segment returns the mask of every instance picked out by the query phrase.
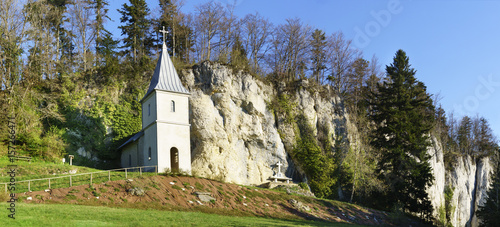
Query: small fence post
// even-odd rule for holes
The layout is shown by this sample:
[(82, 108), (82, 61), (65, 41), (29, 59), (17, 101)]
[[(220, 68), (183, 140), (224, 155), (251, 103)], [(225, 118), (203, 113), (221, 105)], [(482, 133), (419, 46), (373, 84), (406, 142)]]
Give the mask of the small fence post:
[(155, 172), (157, 176), (158, 174), (157, 165), (156, 167), (155, 165)]
[(69, 176), (69, 179), (70, 187), (72, 187), (72, 176)]
[(125, 168), (125, 178), (127, 178), (127, 168)]
[(50, 189), (51, 188), (50, 177), (48, 180), (48, 188)]
[(90, 185), (92, 185), (92, 172), (90, 175)]
[(142, 176), (142, 167), (139, 167), (140, 171), (140, 176)]
[(28, 181), (28, 192), (32, 191), (30, 189), (30, 182), (32, 181)]
[(112, 171), (108, 171), (108, 181), (110, 181), (110, 172)]
[(9, 191), (7, 189), (7, 184), (5, 184), (5, 192)]

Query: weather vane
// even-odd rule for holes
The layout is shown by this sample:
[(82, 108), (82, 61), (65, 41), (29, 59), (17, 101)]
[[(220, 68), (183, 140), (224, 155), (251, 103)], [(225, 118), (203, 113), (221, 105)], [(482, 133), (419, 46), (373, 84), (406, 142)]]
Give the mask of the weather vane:
[(165, 43), (165, 37), (167, 33), (169, 33), (166, 29), (165, 31), (165, 27), (163, 25), (163, 30), (159, 30), (159, 32), (163, 33), (163, 43)]

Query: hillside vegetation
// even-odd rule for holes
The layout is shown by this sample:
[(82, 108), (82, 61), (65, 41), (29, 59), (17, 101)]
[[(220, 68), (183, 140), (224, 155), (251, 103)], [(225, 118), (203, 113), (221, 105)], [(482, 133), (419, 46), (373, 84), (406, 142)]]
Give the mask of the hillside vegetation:
[[(53, 217), (57, 223), (72, 220), (76, 223), (86, 223), (92, 225), (116, 225), (126, 220), (137, 223), (141, 226), (151, 223), (152, 219), (158, 215), (165, 214), (176, 224), (183, 223), (191, 223), (195, 225), (220, 225), (224, 223), (241, 223), (245, 225), (264, 223), (271, 225), (301, 225), (318, 226), (331, 225), (335, 223), (371, 225), (377, 225), (408, 224), (419, 225), (419, 223), (400, 215), (387, 213), (346, 203), (286, 193), (284, 189), (271, 190), (267, 189), (227, 184), (211, 180), (184, 176), (152, 176), (95, 184), (24, 193), (19, 195), (18, 213), (15, 221), (25, 225), (32, 223), (35, 218), (42, 215), (40, 222), (48, 221), (58, 212), (59, 217)], [(201, 191), (213, 197), (211, 201), (204, 201), (195, 194)], [(185, 220), (185, 214), (177, 212), (202, 212), (207, 214), (194, 213), (192, 220)], [(137, 215), (132, 219), (116, 220), (122, 214), (132, 214)], [(263, 219), (257, 219), (248, 217), (260, 217), (273, 218), (277, 221), (273, 223)], [(143, 189), (143, 194), (133, 193), (131, 189)], [(171, 217), (171, 211), (176, 211), (181, 217)], [(208, 217), (208, 222), (201, 222), (198, 218)], [(211, 223), (217, 218), (221, 218), (221, 223)], [(63, 210), (68, 208), (72, 208), (71, 212)], [(69, 204), (67, 205), (48, 205), (50, 204)], [(75, 213), (73, 209), (82, 211)], [(301, 191), (297, 187), (293, 190)], [(242, 218), (231, 218), (230, 216)]]
[[(118, 168), (118, 146), (141, 128), (141, 101), (148, 86), (163, 39), (155, 33), (164, 26), (169, 32), (166, 37), (166, 43), (177, 70), (190, 69), (206, 61), (218, 62), (238, 72), (244, 72), (275, 87), (278, 93), (271, 103), (273, 113), (296, 130), (295, 145), (286, 151), (304, 172), (313, 191), (320, 197), (360, 203), (388, 211), (392, 210), (416, 214), (430, 222), (436, 221), (425, 188), (434, 183), (431, 168), (424, 162), (430, 159), (424, 151), (431, 137), (437, 138), (443, 146), (445, 164), (449, 171), (464, 155), (472, 158), (495, 157), (500, 148), (487, 120), (479, 116), (457, 119), (440, 108), (439, 98), (428, 93), (424, 83), (420, 81), (404, 51), (396, 50), (394, 61), (382, 71), (375, 57), (369, 60), (365, 59), (361, 51), (355, 49), (341, 31), (330, 34), (306, 24), (298, 18), (288, 19), (283, 24), (274, 24), (257, 13), (238, 18), (232, 11), (234, 6), (224, 6), (215, 0), (199, 5), (194, 12), (180, 12), (179, 1), (159, 0), (161, 14), (150, 17), (150, 8), (144, 0), (126, 2), (119, 11), (121, 18), (108, 18), (121, 21), (120, 38), (106, 30), (104, 24), (108, 17), (108, 0), (81, 1), (58, 1), (48, 0), (32, 1), (6, 0), (0, 2), (0, 8), (6, 10), (0, 16), (0, 112), (4, 118), (0, 118), (0, 156), (7, 156), (10, 132), (15, 134), (17, 154), (48, 162), (58, 162), (68, 154), (77, 155), (74, 164), (105, 169)], [(316, 91), (339, 100), (336, 112), (346, 112), (357, 127), (359, 140), (351, 141), (339, 134), (322, 139), (311, 134), (309, 125), (304, 124), (303, 117), (295, 114), (292, 95), (300, 90), (300, 81), (307, 81), (317, 87)], [(50, 174), (57, 170), (27, 170)], [(8, 128), (8, 117), (12, 117), (14, 128)]]

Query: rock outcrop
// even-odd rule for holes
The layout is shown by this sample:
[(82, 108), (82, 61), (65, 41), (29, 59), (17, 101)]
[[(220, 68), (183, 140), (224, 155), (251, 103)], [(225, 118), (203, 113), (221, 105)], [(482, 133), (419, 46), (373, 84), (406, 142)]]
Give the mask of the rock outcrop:
[[(265, 83), (248, 74), (240, 72), (234, 72), (230, 69), (219, 64), (206, 62), (190, 70), (183, 72), (184, 83), (191, 93), (190, 104), (192, 163), (193, 170), (197, 175), (219, 179), (240, 184), (257, 185), (265, 182), (276, 173), (277, 169), (275, 165), (278, 161), (282, 161), (285, 174), (299, 181), (303, 177), (298, 167), (293, 164), (287, 150), (291, 149), (295, 142), (295, 130), (284, 123), (282, 118), (276, 116), (271, 105), (277, 94), (273, 86)], [(308, 92), (308, 81), (303, 81), (296, 94), (290, 94), (291, 102), (295, 103), (294, 112), (304, 117), (315, 133), (330, 138), (330, 141), (335, 141), (335, 135), (341, 133), (348, 135), (349, 120), (337, 97), (321, 98), (319, 94)]]
[[(490, 160), (488, 157), (480, 158), (474, 158), (470, 156), (466, 156), (462, 157), (454, 164), (452, 169), (447, 171), (444, 164), (442, 147), (438, 140), (433, 137), (433, 144), (428, 151), (432, 156), (430, 163), (433, 170), (433, 174), (435, 178), (434, 184), (427, 190), (434, 209), (434, 216), (439, 218), (439, 209), (444, 209), (445, 203), (450, 203), (452, 208), (451, 223), (454, 226), (478, 226), (478, 220), (476, 214), (479, 205), (483, 205), (487, 198), (486, 193), (490, 183), (491, 175), (493, 170), (490, 164)], [(444, 193), (446, 185), (452, 189), (453, 195), (451, 201), (445, 201)]]
[[(183, 81), (191, 94), (190, 105), (192, 164), (193, 172), (197, 175), (245, 185), (256, 185), (266, 182), (268, 178), (276, 173), (276, 162), (281, 161), (286, 175), (300, 181), (303, 176), (299, 167), (294, 164), (288, 152), (292, 149), (296, 139), (295, 130), (283, 122), (283, 118), (273, 112), (275, 108), (272, 104), (277, 95), (277, 91), (272, 85), (265, 83), (246, 73), (236, 72), (220, 64), (206, 62), (183, 72)], [(446, 184), (455, 190), (450, 204), (455, 208), (451, 219), (454, 226), (476, 226), (478, 221), (475, 215), (477, 206), (484, 203), (492, 169), (488, 158), (475, 159), (467, 156), (460, 159), (451, 170), (446, 170), (443, 157), (443, 148), (439, 141), (433, 137), (431, 146), (428, 151), (432, 158), (430, 162), (435, 178), (434, 183), (428, 190), (436, 217), (439, 217), (439, 208), (443, 209), (446, 202), (444, 192)], [(314, 135), (329, 140), (332, 147), (339, 138), (352, 145), (359, 139), (356, 127), (350, 121), (340, 98), (330, 95), (322, 96), (309, 85), (307, 81), (303, 81), (296, 87), (301, 87), (289, 95), (296, 114), (301, 115), (312, 128)]]

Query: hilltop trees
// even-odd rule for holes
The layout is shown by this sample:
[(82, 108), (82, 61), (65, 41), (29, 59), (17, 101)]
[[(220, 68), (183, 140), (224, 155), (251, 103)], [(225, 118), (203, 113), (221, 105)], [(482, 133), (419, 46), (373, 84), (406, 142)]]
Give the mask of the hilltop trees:
[(432, 209), (427, 193), (425, 189), (432, 184), (433, 178), (429, 161), (430, 157), (426, 151), (429, 144), (429, 133), (433, 126), (434, 114), (434, 107), (424, 84), (415, 78), (415, 70), (409, 65), (409, 59), (404, 51), (398, 50), (392, 64), (386, 67), (388, 81), (378, 85), (378, 94), (373, 96), (371, 120), (377, 125), (372, 134), (372, 144), (379, 152), (380, 157), (378, 165), (379, 177), (385, 181), (389, 188), (385, 194), (384, 199), (388, 208), (395, 206), (400, 207), (406, 212), (418, 213), (425, 217), (430, 217)]
[(117, 11), (122, 15), (120, 20), (123, 25), (118, 27), (122, 30), (121, 34), (125, 36), (123, 40), (125, 50), (123, 54), (133, 59), (133, 63), (136, 64), (147, 59), (150, 53), (150, 50), (153, 45), (150, 31), (151, 21), (146, 17), (149, 13), (149, 9), (146, 4), (145, 0), (130, 0), (131, 5), (123, 4), (122, 9)]

